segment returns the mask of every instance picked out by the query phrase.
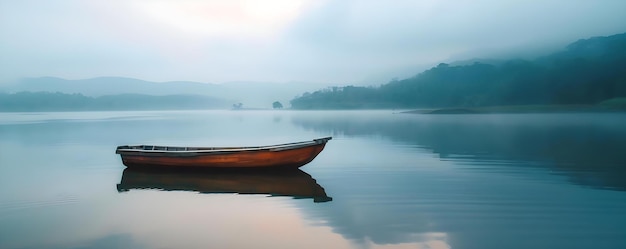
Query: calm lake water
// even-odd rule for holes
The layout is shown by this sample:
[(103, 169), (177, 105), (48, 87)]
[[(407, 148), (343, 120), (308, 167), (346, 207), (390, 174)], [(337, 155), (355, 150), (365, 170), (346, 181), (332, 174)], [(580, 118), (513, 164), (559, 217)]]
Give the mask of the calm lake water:
[[(526, 248), (626, 248), (626, 114), (520, 114), (498, 115), (437, 115), (395, 114), (391, 111), (302, 112), (292, 111), (180, 111), (168, 112), (0, 113), (0, 248), (474, 248), (479, 249)], [(185, 174), (127, 171), (114, 151), (116, 146), (125, 144), (206, 145), (226, 146), (260, 145), (308, 140), (333, 135), (323, 152), (300, 171), (281, 174)]]

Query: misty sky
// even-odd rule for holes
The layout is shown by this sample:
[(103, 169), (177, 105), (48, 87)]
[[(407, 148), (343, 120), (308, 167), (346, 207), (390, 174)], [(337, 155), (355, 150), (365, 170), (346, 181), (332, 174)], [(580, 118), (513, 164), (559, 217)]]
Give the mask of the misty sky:
[(409, 1), (351, 0), (203, 0), (0, 0), (0, 84), (24, 77), (54, 76), (70, 79), (80, 79), (104, 76), (122, 76), (154, 81), (175, 81), (180, 80), (218, 83), (231, 81), (302, 82), (337, 83), (341, 84), (384, 83), (395, 77), (409, 77), (439, 63), (481, 57), (512, 56), (526, 50), (536, 53), (549, 49), (559, 48), (578, 39), (626, 32), (626, 0), (509, 0), (505, 1), (469, 0), (454, 1), (416, 0)]

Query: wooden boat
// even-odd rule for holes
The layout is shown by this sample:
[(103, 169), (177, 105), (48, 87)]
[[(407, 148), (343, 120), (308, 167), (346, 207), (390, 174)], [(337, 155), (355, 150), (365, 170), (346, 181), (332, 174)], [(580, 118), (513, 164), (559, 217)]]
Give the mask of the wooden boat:
[(327, 202), (332, 200), (321, 186), (308, 174), (298, 169), (290, 169), (275, 171), (188, 171), (166, 169), (128, 168), (123, 171), (121, 181), (117, 186), (118, 192), (124, 192), (136, 189), (155, 189), (167, 191), (190, 191), (202, 193), (227, 193), (250, 194), (261, 194), (271, 196), (289, 196), (295, 198), (311, 198), (315, 202)]
[(120, 154), (123, 164), (129, 167), (137, 167), (152, 168), (156, 167), (179, 168), (214, 169), (237, 168), (254, 168), (258, 169), (267, 168), (298, 168), (312, 161), (324, 148), (326, 143), (333, 138), (326, 137), (309, 141), (266, 146), (244, 147), (181, 147), (146, 145), (140, 145), (132, 146), (126, 145), (117, 147), (116, 154)]

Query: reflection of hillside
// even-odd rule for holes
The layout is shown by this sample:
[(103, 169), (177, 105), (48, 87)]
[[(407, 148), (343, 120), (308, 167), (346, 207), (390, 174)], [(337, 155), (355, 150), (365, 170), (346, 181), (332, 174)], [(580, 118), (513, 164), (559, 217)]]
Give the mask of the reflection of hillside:
[(297, 125), (311, 129), (342, 134), (346, 136), (354, 136), (378, 134), (400, 142), (412, 144), (431, 150), (444, 159), (472, 162), (499, 160), (515, 162), (505, 165), (516, 165), (548, 167), (567, 176), (576, 184), (598, 187), (605, 187), (626, 190), (626, 153), (622, 153), (626, 147), (626, 116), (619, 114), (539, 114), (517, 115), (420, 115), (400, 114), (383, 117), (374, 117), (339, 115), (324, 119), (303, 117), (294, 118), (293, 122)]
[(184, 171), (158, 170), (145, 170), (126, 168), (123, 173), (121, 182), (117, 187), (120, 192), (127, 191), (134, 189), (157, 189), (169, 191), (193, 191), (203, 193), (228, 193), (251, 194), (264, 194), (274, 196), (290, 196), (296, 198), (311, 198), (316, 202), (325, 202), (333, 200), (327, 196), (324, 189), (308, 174), (300, 170), (268, 171), (253, 171), (249, 172), (229, 171), (196, 171), (188, 172)]

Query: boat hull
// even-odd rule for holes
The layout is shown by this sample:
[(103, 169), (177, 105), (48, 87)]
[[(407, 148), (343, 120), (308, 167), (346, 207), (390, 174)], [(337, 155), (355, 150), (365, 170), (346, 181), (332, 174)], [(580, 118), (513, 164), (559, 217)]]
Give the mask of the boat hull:
[(231, 148), (194, 148), (189, 151), (179, 151), (182, 147), (177, 147), (172, 151), (167, 151), (173, 147), (162, 147), (169, 148), (160, 151), (150, 150), (126, 149), (122, 146), (118, 147), (116, 153), (120, 154), (123, 164), (128, 167), (147, 168), (161, 167), (174, 168), (288, 168), (298, 168), (312, 161), (324, 148), (326, 143), (331, 138), (323, 138), (300, 144), (297, 143), (291, 144), (257, 147)]

